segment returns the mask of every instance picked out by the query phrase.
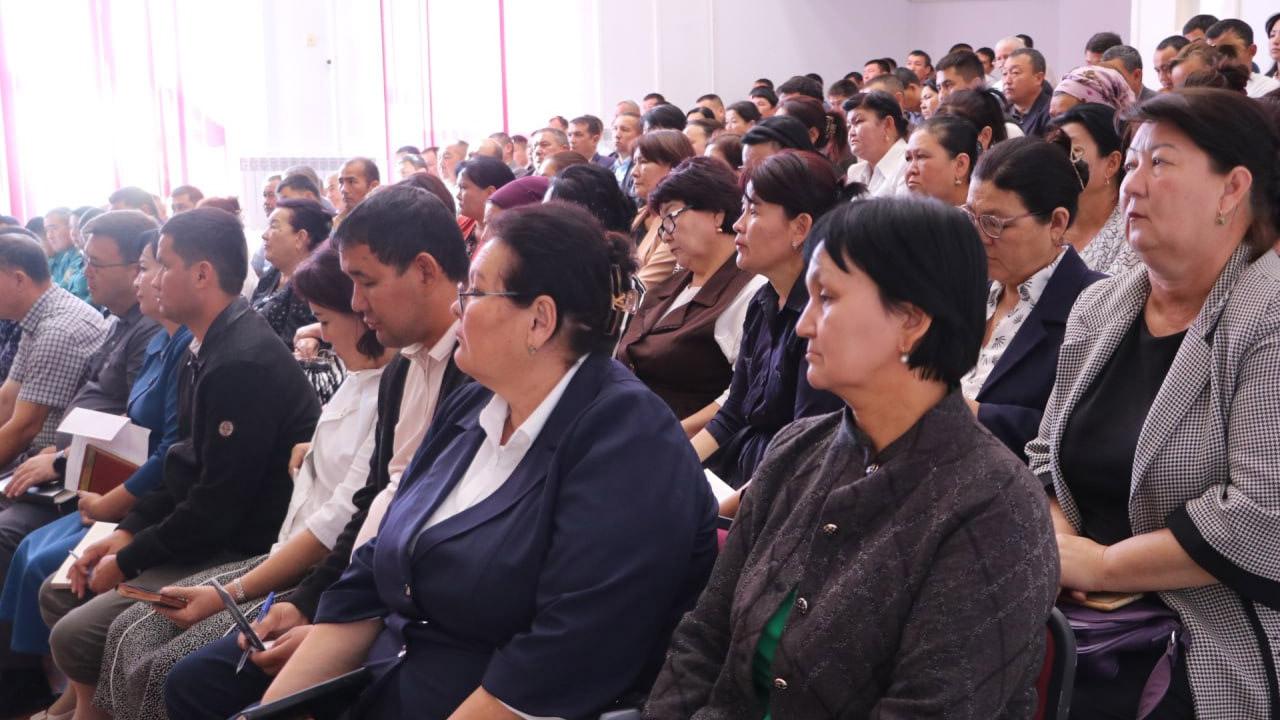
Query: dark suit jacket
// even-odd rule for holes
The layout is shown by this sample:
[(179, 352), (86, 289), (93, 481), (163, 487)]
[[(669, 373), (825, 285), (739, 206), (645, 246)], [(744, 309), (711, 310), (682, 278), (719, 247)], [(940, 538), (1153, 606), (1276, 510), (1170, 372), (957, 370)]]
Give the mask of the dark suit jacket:
[(493, 394), (478, 384), (461, 389), (448, 400), (403, 478), (377, 538), (358, 549), (346, 574), (322, 596), (316, 622), (348, 622), (380, 616), (387, 624), (366, 661), (379, 677), (366, 693), (359, 717), (445, 718), (480, 685), (511, 706), (536, 716), (593, 717), (616, 699), (647, 686), (659, 667), (667, 639), (681, 613), (693, 606), (715, 556), (715, 503), (690, 445), (668, 408), (629, 372), (603, 354), (593, 354), (580, 367), (520, 464), (494, 493), (477, 504), (423, 531), (423, 525), (467, 470), (486, 435), (477, 418)]
[(135, 534), (133, 541), (116, 555), (120, 567), (130, 578), (151, 567), (171, 562), (195, 563), (225, 551), (246, 557), (266, 552), (277, 538), (293, 489), (287, 466), (293, 446), (311, 439), (320, 410), (316, 395), (289, 350), (260, 315), (243, 299), (236, 299), (211, 323), (197, 356), (190, 356), (179, 375), (179, 441), (171, 445), (166, 456), (162, 486), (141, 497), (119, 527)]
[[(401, 411), (401, 400), (407, 375), (412, 361), (398, 353), (386, 367), (380, 380), (377, 405), (378, 411), (375, 433), (375, 446), (370, 462), (370, 470), (366, 484), (353, 495), (353, 503), (356, 509), (328, 556), (308, 574), (288, 599), (308, 618), (314, 617), (321, 594), (340, 577), (349, 565), (355, 540), (366, 519), (371, 502), (390, 482), (388, 467), (394, 453), (394, 435)], [(459, 370), (453, 360), (451, 353), (442, 381), (434, 417), (438, 415), (446, 400), (455, 390), (470, 382), (470, 378)]]
[(1068, 317), (1076, 299), (1083, 290), (1107, 275), (1089, 270), (1073, 248), (1067, 248), (1066, 253), (1044, 289), (1039, 300), (990, 373), (975, 400), (980, 404), (978, 420), (1025, 462), (1025, 444), (1036, 437), (1044, 409), (1054, 385), (1059, 353)]

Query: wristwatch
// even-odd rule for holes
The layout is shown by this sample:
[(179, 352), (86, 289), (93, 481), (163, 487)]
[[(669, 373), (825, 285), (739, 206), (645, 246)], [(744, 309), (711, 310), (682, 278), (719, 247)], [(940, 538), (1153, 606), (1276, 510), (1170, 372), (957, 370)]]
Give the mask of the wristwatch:
[(65, 477), (67, 461), (66, 456), (66, 450), (58, 451), (54, 454), (53, 469), (60, 477)]

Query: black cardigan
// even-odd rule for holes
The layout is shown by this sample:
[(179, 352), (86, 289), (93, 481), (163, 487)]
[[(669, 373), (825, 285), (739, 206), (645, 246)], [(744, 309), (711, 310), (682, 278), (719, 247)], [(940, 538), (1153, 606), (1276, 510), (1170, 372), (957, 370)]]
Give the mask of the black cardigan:
[[(366, 518), (373, 499), (388, 485), (390, 480), (388, 466), (394, 452), (394, 432), (400, 416), (402, 395), (411, 360), (398, 354), (384, 370), (379, 386), (377, 407), (378, 411), (374, 450), (370, 462), (370, 470), (367, 483), (352, 496), (356, 509), (328, 556), (304, 578), (288, 600), (307, 617), (313, 618), (321, 595), (329, 586), (339, 579), (349, 564), (356, 538)], [(470, 378), (459, 370), (450, 354), (436, 404), (436, 412), (445, 405), (445, 400), (457, 389), (470, 382)]]

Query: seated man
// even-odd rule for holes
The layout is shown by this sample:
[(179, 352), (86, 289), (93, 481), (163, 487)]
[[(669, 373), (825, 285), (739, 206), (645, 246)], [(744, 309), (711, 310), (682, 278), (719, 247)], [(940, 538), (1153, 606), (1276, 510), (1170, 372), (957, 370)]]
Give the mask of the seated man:
[(51, 446), (65, 408), (86, 378), (90, 358), (107, 336), (108, 325), (98, 312), (66, 291), (52, 284), (44, 251), (32, 233), (14, 228), (4, 228), (0, 236), (0, 318), (20, 322), (22, 337), (7, 379), (0, 389), (0, 469), (9, 467), (30, 449)]
[(264, 320), (239, 295), (248, 263), (244, 230), (235, 216), (215, 208), (198, 208), (174, 217), (163, 226), (157, 253), (161, 312), (170, 320), (188, 326), (194, 338), (189, 359), (180, 379), (181, 439), (169, 449), (162, 486), (140, 498), (113, 534), (88, 548), (71, 570), (72, 590), (54, 590), (47, 582), (41, 591), (41, 611), (52, 630), (50, 642), (54, 662), (68, 676), (79, 714), (89, 718), (106, 632), (117, 615), (133, 603), (113, 590), (125, 580), (153, 590), (209, 567), (267, 552), (286, 512), (292, 489), (287, 467), (292, 447), (311, 437), (319, 412), (318, 401), (294, 359)]
[(49, 263), (52, 281), (58, 286), (86, 302), (90, 300), (85, 270), (85, 260), (73, 241), (72, 222), (73, 214), (67, 207), (52, 209), (45, 216), (45, 247)]
[[(385, 368), (379, 388), (377, 430), (367, 483), (352, 496), (355, 512), (326, 559), (315, 567), (286, 601), (275, 604), (257, 630), (265, 638), (279, 638), (270, 651), (253, 654), (243, 672), (233, 672), (241, 652), (234, 634), (189, 655), (172, 670), (165, 691), (171, 718), (224, 718), (259, 698), (308, 632), (322, 593), (342, 575), (354, 550), (375, 533), (403, 473), (422, 441), (432, 417), (452, 392), (470, 380), (453, 363), (457, 324), (451, 308), (468, 268), (461, 233), (448, 210), (427, 191), (399, 185), (384, 189), (357, 207), (334, 235), (344, 270), (355, 282), (353, 309), (359, 311), (384, 346), (402, 348), (400, 355)], [(260, 587), (244, 589), (247, 596), (261, 596)]]

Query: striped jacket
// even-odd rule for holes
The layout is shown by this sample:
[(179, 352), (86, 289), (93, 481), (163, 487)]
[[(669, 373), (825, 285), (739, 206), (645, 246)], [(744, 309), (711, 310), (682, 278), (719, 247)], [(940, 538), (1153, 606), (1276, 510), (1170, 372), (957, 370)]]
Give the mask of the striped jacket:
[[(1190, 642), (1186, 663), (1199, 719), (1280, 717), (1276, 651), (1280, 646), (1280, 257), (1271, 251), (1250, 264), (1248, 249), (1242, 246), (1231, 256), (1184, 339), (1141, 429), (1133, 462), (1128, 514), (1135, 535), (1169, 528), (1192, 558), (1221, 582), (1204, 587), (1158, 593), (1163, 601), (1179, 615)], [(1081, 295), (1069, 319), (1060, 352), (1056, 383), (1043, 417), (1038, 437), (1026, 446), (1030, 468), (1054, 490), (1066, 517), (1079, 529), (1080, 513), (1060, 467), (1060, 442), (1074, 407), (1103, 369), (1146, 302), (1151, 287), (1146, 271), (1137, 270), (1094, 284)]]

